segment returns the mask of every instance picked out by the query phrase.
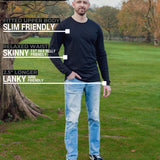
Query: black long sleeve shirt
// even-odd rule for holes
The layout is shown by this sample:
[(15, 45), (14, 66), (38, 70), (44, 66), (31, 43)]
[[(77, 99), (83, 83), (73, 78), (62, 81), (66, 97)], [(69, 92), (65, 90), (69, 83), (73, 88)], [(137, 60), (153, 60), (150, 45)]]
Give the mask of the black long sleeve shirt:
[(58, 59), (52, 58), (51, 60), (54, 64), (59, 70), (60, 72), (64, 73), (66, 78), (72, 71), (73, 71), (80, 75), (82, 79), (80, 80), (87, 82), (93, 82), (100, 81), (100, 78), (98, 70), (97, 63), (98, 62), (102, 77), (104, 81), (107, 81), (107, 85), (109, 85), (110, 84), (108, 67), (106, 53), (104, 47), (103, 33), (99, 25), (89, 19), (84, 23), (80, 23), (76, 21), (71, 17), (68, 17), (68, 18), (64, 20), (59, 24), (57, 26), (55, 30), (61, 30), (70, 29), (70, 34), (66, 34), (65, 32), (54, 32), (50, 44), (50, 49), (49, 56), (59, 56), (58, 52), (62, 44), (64, 45), (64, 55), (68, 55), (68, 59), (64, 60), (64, 64), (58, 57)]

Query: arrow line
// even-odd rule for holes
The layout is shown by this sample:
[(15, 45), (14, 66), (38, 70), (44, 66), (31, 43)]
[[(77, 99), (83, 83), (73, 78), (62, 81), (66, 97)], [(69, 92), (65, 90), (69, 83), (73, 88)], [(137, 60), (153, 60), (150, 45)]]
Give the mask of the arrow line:
[(31, 58), (29, 59), (36, 58), (52, 58), (50, 59), (57, 58), (61, 58), (65, 60), (69, 59), (68, 58), (68, 56), (66, 55), (62, 55), (64, 56), (55, 56), (41, 57), (30, 57), (32, 56), (28, 57), (18, 57), (20, 56), (11, 57), (13, 56), (9, 57), (2, 57), (5, 58)]
[(9, 30), (5, 30), (2, 32), (63, 32), (67, 34), (70, 34), (70, 29), (66, 29), (64, 30), (59, 30), (45, 31), (29, 31), (21, 30), (17, 31)]
[(14, 83), (7, 82), (2, 83), (4, 84), (45, 84), (43, 85), (52, 84), (102, 84), (103, 86), (106, 85), (106, 81), (101, 81), (103, 82), (48, 82), (36, 83), (32, 83), (26, 82), (20, 83), (12, 82)]

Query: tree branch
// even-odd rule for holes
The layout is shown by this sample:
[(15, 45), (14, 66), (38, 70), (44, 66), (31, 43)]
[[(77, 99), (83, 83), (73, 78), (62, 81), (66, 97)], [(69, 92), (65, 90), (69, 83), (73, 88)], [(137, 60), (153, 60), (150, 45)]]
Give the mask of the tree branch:
[[(17, 4), (17, 6), (25, 6), (26, 7), (27, 6), (28, 8), (29, 5), (34, 7), (34, 5), (30, 3), (31, 4), (26, 3), (24, 4)], [(30, 6), (29, 8), (31, 8)]]
[(11, 18), (18, 18), (24, 15), (25, 14), (23, 14), (19, 15)]
[(15, 14), (23, 14), (24, 16), (24, 13), (22, 12), (13, 12), (8, 15), (10, 17), (14, 15)]
[(20, 37), (16, 38), (15, 39), (16, 43), (18, 43), (23, 40), (26, 39), (31, 36), (34, 32), (28, 32), (28, 33)]

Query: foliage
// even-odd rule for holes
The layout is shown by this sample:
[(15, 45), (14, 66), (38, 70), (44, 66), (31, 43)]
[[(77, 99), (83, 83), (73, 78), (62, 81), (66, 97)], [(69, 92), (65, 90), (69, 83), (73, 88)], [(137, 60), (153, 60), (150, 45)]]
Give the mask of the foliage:
[[(56, 3), (56, 5), (51, 6), (47, 6), (45, 9), (45, 11), (48, 15), (48, 17), (57, 17), (63, 19), (69, 16), (70, 16), (71, 9), (69, 5), (65, 2), (63, 1), (59, 1), (61, 2)], [(50, 1), (49, 4), (51, 3)]]
[(146, 15), (148, 10), (147, 2), (144, 0), (130, 0), (128, 1), (123, 3), (123, 5), (121, 11), (120, 11), (118, 16), (119, 20), (120, 31), (124, 33), (126, 35), (130, 35), (134, 36), (145, 35), (147, 33), (147, 29), (145, 29), (147, 19)]
[(7, 119), (6, 117), (5, 122), (11, 122), (13, 119), (13, 115), (8, 112), (7, 115)]
[[(14, 1), (12, 2), (13, 1), (9, 2), (8, 7), (8, 14), (9, 12), (8, 16), (10, 17), (23, 18), (21, 17), (26, 18), (43, 18), (41, 17), (46, 18), (47, 16), (47, 15), (44, 11), (45, 8), (48, 4), (48, 2), (34, 1)], [(55, 5), (56, 2), (55, 2), (51, 5)]]
[(123, 3), (122, 9), (120, 11), (118, 15), (119, 22), (119, 26), (120, 30), (124, 35), (139, 36), (146, 36), (146, 38), (151, 38), (147, 36), (154, 36), (155, 39), (160, 38), (160, 30), (159, 32), (160, 24), (160, 4), (160, 0), (155, 0), (157, 1), (151, 0), (128, 0), (128, 1)]
[(109, 41), (111, 38), (111, 32), (117, 32), (118, 30), (118, 22), (117, 15), (119, 11), (118, 9), (112, 7), (106, 6), (98, 8), (97, 8), (93, 10), (88, 12), (89, 17), (98, 23), (104, 30), (108, 32), (109, 36)]

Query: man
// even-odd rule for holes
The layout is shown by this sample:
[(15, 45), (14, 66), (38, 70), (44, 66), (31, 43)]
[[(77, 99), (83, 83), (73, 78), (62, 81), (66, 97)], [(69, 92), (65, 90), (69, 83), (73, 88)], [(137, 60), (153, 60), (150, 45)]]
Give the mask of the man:
[(51, 59), (54, 64), (61, 72), (65, 74), (65, 114), (66, 118), (65, 137), (65, 144), (67, 152), (66, 159), (69, 160), (77, 160), (78, 152), (78, 127), (77, 129), (78, 119), (81, 108), (81, 98), (84, 90), (85, 94), (85, 99), (87, 108), (89, 129), (89, 158), (92, 160), (103, 160), (99, 153), (100, 145), (100, 128), (99, 113), (100, 91), (100, 83), (100, 78), (97, 66), (97, 61), (98, 63), (102, 77), (107, 83), (107, 85), (103, 87), (103, 96), (108, 97), (111, 91), (110, 84), (108, 69), (107, 59), (106, 54), (104, 47), (103, 36), (102, 31), (98, 24), (94, 22), (86, 17), (86, 12), (90, 5), (89, 0), (74, 0), (72, 3), (74, 10), (73, 16), (69, 17), (61, 22), (56, 28), (56, 30), (61, 30), (70, 29), (70, 34), (66, 34), (62, 32), (55, 32), (52, 37), (50, 44), (50, 51), (49, 56), (59, 56), (58, 53), (60, 48), (63, 43), (64, 47), (64, 54), (68, 56), (68, 59), (63, 62), (59, 59)]

